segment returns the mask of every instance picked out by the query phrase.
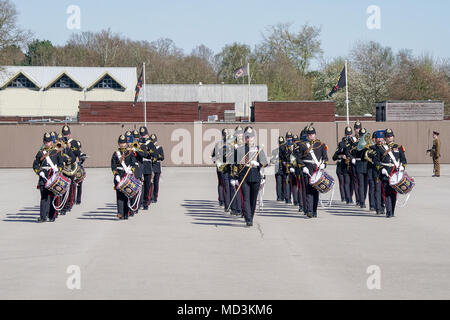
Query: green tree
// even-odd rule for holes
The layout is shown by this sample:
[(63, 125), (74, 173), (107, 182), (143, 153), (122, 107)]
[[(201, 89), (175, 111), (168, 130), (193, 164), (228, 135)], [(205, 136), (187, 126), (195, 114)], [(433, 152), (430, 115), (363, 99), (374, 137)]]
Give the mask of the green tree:
[(25, 64), (32, 66), (50, 66), (56, 64), (56, 58), (55, 56), (56, 52), (55, 48), (49, 40), (35, 40), (28, 44), (28, 49), (25, 58)]
[(235, 43), (225, 46), (220, 53), (215, 56), (217, 72), (218, 81), (222, 81), (225, 83), (238, 83), (243, 80), (236, 79), (236, 81), (233, 77), (233, 72), (238, 68), (250, 62), (251, 54), (251, 50), (249, 46), (244, 44)]

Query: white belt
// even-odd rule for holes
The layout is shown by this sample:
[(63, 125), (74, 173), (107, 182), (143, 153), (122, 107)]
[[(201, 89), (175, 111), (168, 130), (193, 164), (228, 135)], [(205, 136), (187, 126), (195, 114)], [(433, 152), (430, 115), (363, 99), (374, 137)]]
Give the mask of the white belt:
[(388, 167), (392, 167), (395, 165), (391, 163), (381, 163), (381, 165)]
[(45, 167), (41, 167), (41, 169), (49, 170), (53, 169), (52, 168), (48, 166), (43, 166)]
[(317, 163), (313, 160), (303, 160), (303, 162), (308, 163), (316, 164)]
[(353, 158), (357, 161), (362, 161), (362, 159), (360, 158)]
[(144, 158), (143, 161), (146, 162), (150, 162), (153, 160)]

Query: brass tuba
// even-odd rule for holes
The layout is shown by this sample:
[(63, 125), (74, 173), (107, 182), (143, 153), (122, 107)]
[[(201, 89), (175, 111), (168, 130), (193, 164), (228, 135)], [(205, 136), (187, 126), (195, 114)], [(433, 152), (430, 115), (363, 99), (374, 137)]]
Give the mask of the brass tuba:
[(360, 140), (357, 146), (357, 150), (360, 151), (366, 148), (368, 148), (374, 144), (371, 138), (371, 136), (370, 132), (366, 132)]

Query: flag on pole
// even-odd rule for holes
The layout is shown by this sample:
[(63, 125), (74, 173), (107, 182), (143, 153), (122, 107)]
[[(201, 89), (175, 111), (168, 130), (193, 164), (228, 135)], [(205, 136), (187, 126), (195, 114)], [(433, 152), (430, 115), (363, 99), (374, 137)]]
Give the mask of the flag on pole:
[(237, 69), (233, 72), (233, 78), (236, 79), (240, 78), (241, 77), (247, 76), (249, 74), (248, 71), (248, 64), (246, 65), (241, 67)]
[(135, 98), (133, 105), (134, 108), (136, 106), (140, 91), (140, 90), (143, 86), (144, 78), (143, 79), (144, 70), (145, 69), (143, 69), (138, 79), (137, 85), (135, 91), (136, 91)]
[(339, 90), (338, 89), (342, 88), (346, 86), (346, 69), (345, 66), (340, 75), (340, 77), (336, 86), (334, 87), (333, 88), (329, 94), (328, 97), (329, 98), (335, 93)]

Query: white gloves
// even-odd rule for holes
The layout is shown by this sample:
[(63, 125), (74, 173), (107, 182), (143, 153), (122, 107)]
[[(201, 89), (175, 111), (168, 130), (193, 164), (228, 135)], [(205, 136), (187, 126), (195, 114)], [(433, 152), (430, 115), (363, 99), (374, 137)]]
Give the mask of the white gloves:
[(324, 170), (325, 168), (325, 164), (322, 163), (319, 167), (320, 170)]
[(382, 174), (389, 177), (389, 175), (386, 169), (384, 167), (381, 172)]
[(47, 179), (44, 172), (40, 172), (39, 176), (45, 179)]
[(308, 168), (306, 167), (303, 168), (303, 173), (308, 174), (309, 176), (310, 173)]
[(231, 180), (230, 183), (234, 188), (236, 185), (236, 181), (235, 180)]
[(253, 160), (252, 162), (251, 160), (251, 165), (254, 167), (259, 167), (260, 163), (259, 165), (259, 162)]
[(118, 175), (116, 175), (115, 179), (118, 184), (120, 181), (120, 176)]
[(239, 147), (239, 145), (237, 144), (236, 145), (235, 143), (234, 148), (236, 151)]
[(404, 172), (405, 170), (404, 166), (402, 164), (399, 169), (400, 172)]
[(351, 161), (354, 166), (356, 163), (356, 159), (353, 158)]
[(294, 168), (290, 168), (290, 172), (293, 173), (295, 173), (295, 169)]

